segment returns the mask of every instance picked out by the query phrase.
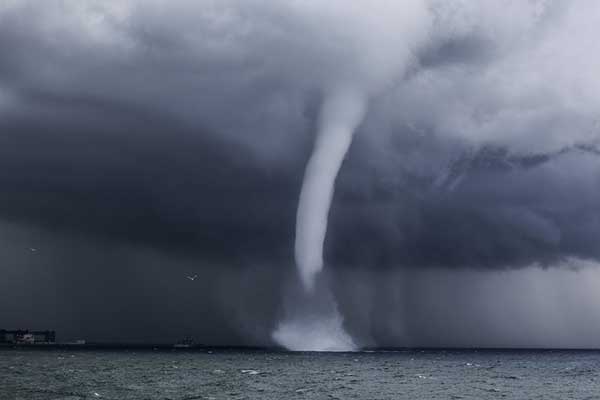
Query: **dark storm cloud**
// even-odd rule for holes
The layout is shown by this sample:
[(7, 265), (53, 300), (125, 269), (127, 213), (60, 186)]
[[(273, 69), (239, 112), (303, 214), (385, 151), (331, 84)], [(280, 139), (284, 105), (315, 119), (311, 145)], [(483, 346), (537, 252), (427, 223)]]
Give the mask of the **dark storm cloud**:
[[(341, 175), (338, 207), (332, 213), (330, 244), (331, 259), (337, 259), (343, 264), (364, 264), (382, 266), (504, 268), (522, 267), (534, 264), (549, 266), (569, 257), (576, 257), (599, 260), (600, 254), (596, 239), (600, 233), (600, 221), (598, 217), (600, 193), (598, 178), (600, 159), (595, 152), (577, 148), (551, 155), (512, 156), (503, 150), (485, 148), (473, 154), (466, 154), (451, 162), (445, 173), (438, 175), (434, 181), (408, 175), (394, 188), (388, 179), (384, 188), (373, 183), (377, 178), (348, 182), (347, 187), (353, 189), (347, 196), (344, 182), (353, 178), (346, 174)], [(384, 173), (376, 173), (379, 179), (384, 179)]]
[[(561, 2), (510, 2), (504, 9), (495, 4), (428, 2), (432, 17), (419, 22), (428, 33), (426, 42), (416, 48), (407, 74), (388, 80), (386, 67), (396, 60), (365, 49), (377, 47), (393, 53), (396, 43), (379, 39), (394, 31), (392, 17), (379, 21), (376, 12), (334, 1), (322, 13), (317, 1), (303, 7), (263, 2), (152, 2), (49, 2), (9, 1), (0, 7), (0, 215), (6, 239), (41, 231), (51, 251), (40, 251), (33, 267), (27, 249), (31, 234), (7, 242), (5, 267), (16, 278), (5, 289), (12, 299), (31, 286), (40, 290), (31, 297), (42, 303), (59, 286), (55, 307), (73, 310), (95, 329), (110, 317), (91, 316), (82, 310), (123, 309), (123, 323), (155, 329), (157, 319), (176, 326), (156, 335), (171, 338), (187, 326), (168, 313), (193, 313), (191, 295), (177, 293), (186, 272), (203, 276), (198, 319), (216, 327), (206, 340), (219, 341), (219, 331), (232, 334), (222, 342), (244, 341), (231, 332), (258, 330), (250, 341), (263, 341), (277, 317), (279, 289), (292, 267), (294, 220), (304, 165), (310, 151), (322, 90), (339, 74), (390, 88), (375, 97), (340, 174), (326, 246), (326, 259), (336, 275), (351, 271), (400, 271), (415, 267), (509, 269), (536, 265), (561, 267), (569, 259), (600, 260), (600, 175), (597, 68), (600, 61), (590, 40), (597, 31), (598, 7), (576, 1), (569, 8)], [(27, 279), (18, 285), (20, 271), (39, 271), (43, 264), (51, 277), (45, 286)], [(130, 294), (156, 292), (166, 303), (148, 298), (131, 300)], [(223, 316), (238, 313), (251, 315), (257, 322), (241, 316), (236, 323)], [(379, 310), (392, 301), (388, 297), (373, 302)], [(112, 297), (101, 294), (105, 285), (116, 288)], [(382, 341), (399, 336), (379, 332)], [(374, 21), (383, 27), (370, 33)], [(8, 320), (23, 321), (16, 312)], [(90, 336), (84, 328), (72, 333)], [(139, 312), (139, 323), (129, 317)]]
[[(281, 256), (281, 250), (289, 246), (291, 231), (288, 221), (293, 218), (298, 177), (284, 171), (271, 169), (260, 164), (248, 152), (233, 145), (205, 139), (195, 132), (191, 134), (175, 125), (149, 119), (150, 126), (143, 123), (134, 123), (127, 128), (117, 127), (107, 132), (99, 132), (81, 125), (55, 124), (50, 128), (42, 121), (38, 124), (25, 121), (19, 122), (19, 130), (7, 123), (1, 151), (3, 195), (1, 201), (3, 218), (17, 222), (38, 223), (50, 228), (73, 230), (129, 242), (146, 242), (157, 246), (231, 259), (253, 255)], [(142, 135), (130, 130), (144, 130)]]

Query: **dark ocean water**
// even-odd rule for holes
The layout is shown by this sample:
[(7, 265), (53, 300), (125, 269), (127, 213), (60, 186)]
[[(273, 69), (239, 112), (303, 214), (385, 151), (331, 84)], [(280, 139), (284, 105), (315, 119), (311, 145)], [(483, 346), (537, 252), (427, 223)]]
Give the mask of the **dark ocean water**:
[(191, 352), (179, 351), (112, 351), (26, 350), (0, 349), (0, 399), (64, 399), (180, 399), (461, 399), (600, 399), (600, 352), (454, 351), (413, 351), (346, 353), (296, 353), (220, 350)]

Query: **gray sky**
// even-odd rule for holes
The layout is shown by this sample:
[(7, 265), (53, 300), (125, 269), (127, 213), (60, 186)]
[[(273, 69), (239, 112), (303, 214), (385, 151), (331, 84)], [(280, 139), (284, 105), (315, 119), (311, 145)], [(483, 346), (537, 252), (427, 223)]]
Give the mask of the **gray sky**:
[(600, 345), (600, 306), (592, 282), (599, 282), (600, 238), (600, 56), (597, 50), (599, 6), (588, 1), (408, 1), (404, 2), (292, 1), (45, 1), (9, 0), (0, 5), (0, 274), (0, 322), (8, 328), (56, 328), (62, 338), (86, 337), (98, 340), (174, 340), (190, 334), (209, 344), (270, 344), (270, 333), (281, 315), (282, 295), (294, 283), (293, 248), (295, 213), (304, 167), (310, 153), (323, 94), (334, 86), (351, 82), (369, 94), (368, 111), (338, 177), (325, 250), (327, 275), (349, 330), (365, 344), (398, 345)]

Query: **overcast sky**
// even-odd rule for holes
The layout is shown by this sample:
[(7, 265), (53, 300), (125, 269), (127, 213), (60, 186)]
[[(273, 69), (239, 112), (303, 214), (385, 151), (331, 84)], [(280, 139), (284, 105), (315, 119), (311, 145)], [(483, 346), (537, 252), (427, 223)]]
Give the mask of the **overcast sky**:
[(364, 345), (517, 345), (600, 346), (600, 269), (600, 102), (599, 3), (581, 0), (341, 1), (178, 0), (174, 1), (4, 0), (0, 10), (0, 328), (54, 328), (62, 339), (169, 341), (192, 335), (202, 342), (224, 344), (271, 344), (270, 334), (282, 314), (282, 298), (295, 279), (293, 252), (296, 208), (306, 162), (311, 152), (321, 103), (328, 90), (349, 82), (369, 94), (368, 108), (338, 177), (325, 246), (326, 273), (349, 331)]

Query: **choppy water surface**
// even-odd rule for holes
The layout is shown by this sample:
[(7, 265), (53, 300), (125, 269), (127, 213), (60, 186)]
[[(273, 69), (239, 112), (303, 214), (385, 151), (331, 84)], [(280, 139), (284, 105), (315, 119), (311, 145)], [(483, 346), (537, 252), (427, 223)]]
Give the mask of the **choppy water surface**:
[(218, 351), (206, 352), (158, 351), (85, 351), (0, 349), (0, 399), (139, 399), (416, 399), (495, 399), (499, 398), (540, 399), (600, 399), (600, 352), (500, 352), (416, 351), (361, 353), (297, 353)]

